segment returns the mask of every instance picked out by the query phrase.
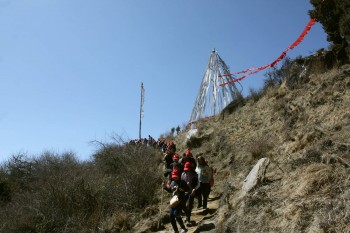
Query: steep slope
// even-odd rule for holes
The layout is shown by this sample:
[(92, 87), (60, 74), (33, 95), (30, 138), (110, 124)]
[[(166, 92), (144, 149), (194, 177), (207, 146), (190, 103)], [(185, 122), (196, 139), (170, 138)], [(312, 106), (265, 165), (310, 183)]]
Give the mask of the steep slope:
[[(216, 227), (212, 232), (350, 232), (350, 180), (348, 164), (350, 160), (349, 154), (350, 150), (350, 66), (346, 65), (339, 69), (335, 69), (321, 74), (313, 74), (308, 77), (308, 82), (293, 90), (288, 89), (284, 83), (277, 89), (272, 89), (261, 99), (257, 102), (249, 102), (229, 115), (227, 113), (198, 125), (198, 136), (191, 139), (197, 148), (192, 148), (194, 155), (202, 155), (208, 159), (211, 165), (217, 168), (215, 193), (221, 196), (220, 209), (215, 217)], [(262, 157), (270, 158), (270, 162), (263, 180), (244, 197), (240, 197), (241, 188), (246, 177), (253, 166)], [(182, 137), (178, 136), (177, 141), (183, 149), (192, 143), (185, 145)]]
[[(221, 115), (197, 124), (198, 133), (185, 143), (186, 130), (175, 138), (179, 153), (189, 147), (195, 156), (203, 155), (217, 171), (215, 177), (215, 186), (211, 195), (218, 198), (218, 208), (206, 214), (189, 230), (192, 232), (350, 232), (350, 177), (349, 173), (350, 153), (350, 64), (325, 72), (307, 74), (302, 84), (291, 88), (285, 82), (279, 87), (268, 90), (266, 94), (256, 102), (252, 99), (230, 113), (226, 111)], [(162, 213), (160, 217), (155, 209), (150, 219), (135, 226), (135, 232), (167, 232), (171, 229), (167, 215), (168, 195), (163, 195)], [(270, 162), (264, 174), (253, 189), (245, 195), (241, 194), (242, 186), (248, 174), (260, 158), (268, 158)], [(163, 227), (156, 227), (159, 219)]]

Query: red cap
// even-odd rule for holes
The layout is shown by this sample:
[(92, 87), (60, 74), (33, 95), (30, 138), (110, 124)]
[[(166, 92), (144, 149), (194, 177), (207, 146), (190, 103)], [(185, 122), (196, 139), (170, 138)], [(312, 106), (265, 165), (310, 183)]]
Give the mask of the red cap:
[(173, 161), (177, 161), (175, 162), (179, 161), (179, 155), (178, 154), (174, 154), (173, 159)]
[(187, 155), (191, 155), (192, 154), (190, 150), (188, 148), (185, 153)]
[(172, 178), (176, 178), (175, 177), (179, 178), (180, 177), (180, 173), (179, 170), (175, 169), (172, 171)]
[(176, 147), (173, 141), (169, 141), (167, 144), (167, 150), (173, 150), (175, 152), (176, 151)]
[(186, 162), (184, 166), (184, 170), (186, 171), (191, 170), (191, 163), (190, 162)]
[(173, 141), (169, 141), (167, 144), (168, 147), (173, 145), (175, 143)]

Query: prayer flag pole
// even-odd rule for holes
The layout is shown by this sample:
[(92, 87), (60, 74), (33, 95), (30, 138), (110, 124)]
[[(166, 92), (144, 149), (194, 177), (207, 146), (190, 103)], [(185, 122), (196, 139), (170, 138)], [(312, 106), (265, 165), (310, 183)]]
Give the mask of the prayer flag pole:
[(140, 114), (139, 129), (139, 139), (141, 139), (141, 132), (142, 120), (144, 113), (143, 107), (144, 103), (144, 86), (142, 81), (141, 83), (141, 94), (140, 109)]

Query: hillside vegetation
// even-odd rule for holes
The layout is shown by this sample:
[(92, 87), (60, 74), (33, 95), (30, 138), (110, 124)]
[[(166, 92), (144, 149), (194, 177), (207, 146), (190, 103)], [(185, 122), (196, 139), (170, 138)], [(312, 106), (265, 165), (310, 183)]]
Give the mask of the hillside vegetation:
[(2, 165), (0, 171), (0, 232), (7, 233), (41, 233), (68, 232), (72, 233), (83, 232), (120, 232), (131, 228), (139, 219), (141, 214), (147, 206), (158, 203), (154, 195), (160, 182), (161, 173), (157, 172), (160, 161), (159, 151), (145, 146), (131, 146), (116, 140), (112, 143), (100, 144), (91, 161), (85, 162), (79, 161), (73, 153), (56, 154), (51, 152), (46, 152), (36, 158), (21, 154), (15, 155), (7, 162)]
[[(182, 132), (175, 138), (179, 153), (189, 147), (195, 156), (204, 156), (216, 170), (215, 186), (211, 194), (212, 198), (220, 197), (218, 207), (202, 214), (197, 223), (190, 227), (189, 232), (322, 232), (350, 232), (350, 110), (350, 65), (339, 65), (327, 70), (327, 52), (320, 51), (308, 58), (286, 59), (281, 68), (269, 72), (263, 89), (257, 91), (251, 90), (251, 94), (245, 98), (238, 98), (227, 107), (220, 115), (196, 123), (197, 134), (186, 141), (189, 129)], [(162, 219), (155, 215), (136, 225), (132, 230), (136, 232), (167, 232), (169, 223), (167, 201), (162, 205)], [(263, 158), (267, 159), (266, 169), (259, 175), (256, 185), (246, 193), (242, 191), (251, 170)], [(157, 221), (161, 221), (163, 227), (155, 228)]]
[[(308, 57), (308, 66), (301, 69), (295, 69), (302, 65), (296, 61), (290, 63), (290, 81), (286, 80), (279, 86), (265, 87), (264, 94), (256, 98), (249, 98), (230, 105), (221, 115), (198, 124), (198, 135), (183, 144), (185, 132), (175, 140), (184, 147), (191, 147), (195, 155), (204, 155), (217, 170), (215, 193), (221, 196), (220, 206), (213, 220), (216, 226), (213, 232), (350, 232), (350, 140), (350, 64), (324, 71), (320, 57)], [(262, 158), (269, 158), (269, 163), (265, 172), (260, 178), (256, 186), (242, 197), (242, 188), (245, 180), (251, 169)]]

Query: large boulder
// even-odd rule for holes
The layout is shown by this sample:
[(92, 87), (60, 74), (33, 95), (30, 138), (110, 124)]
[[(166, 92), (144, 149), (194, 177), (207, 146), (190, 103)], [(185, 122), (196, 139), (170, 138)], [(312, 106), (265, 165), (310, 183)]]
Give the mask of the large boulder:
[(244, 197), (247, 193), (257, 185), (262, 182), (265, 176), (266, 170), (270, 162), (271, 161), (267, 158), (261, 158), (253, 168), (248, 175), (244, 181), (240, 196), (240, 197)]

